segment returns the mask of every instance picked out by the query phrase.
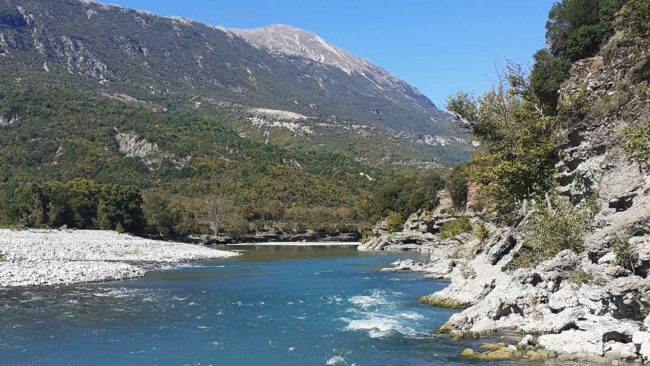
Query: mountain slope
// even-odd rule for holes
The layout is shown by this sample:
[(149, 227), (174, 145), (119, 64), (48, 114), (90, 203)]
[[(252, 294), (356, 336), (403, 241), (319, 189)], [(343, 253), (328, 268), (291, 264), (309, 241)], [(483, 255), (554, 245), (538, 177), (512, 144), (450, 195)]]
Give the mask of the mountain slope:
[[(437, 109), (433, 103), (416, 89), (369, 62), (354, 56), (329, 44), (316, 35), (287, 26), (273, 26), (252, 30), (230, 30), (206, 25), (185, 19), (160, 17), (148, 13), (85, 1), (64, 0), (36, 1), (0, 0), (0, 63), (7, 72), (20, 65), (21, 77), (65, 79), (80, 88), (133, 99), (180, 111), (203, 106), (222, 114), (223, 104), (289, 111), (306, 116), (302, 124), (313, 125), (329, 121), (348, 125), (357, 124), (379, 129), (376, 139), (388, 134), (399, 139), (395, 150), (411, 151), (400, 158), (416, 156), (421, 160), (430, 160), (434, 157), (443, 162), (458, 161), (459, 151), (466, 153), (468, 148), (459, 138), (464, 137), (464, 131), (457, 129), (449, 115)], [(330, 138), (325, 132), (321, 139), (327, 145)], [(253, 126), (241, 127), (243, 133), (250, 132)], [(454, 147), (442, 146), (441, 139)]]

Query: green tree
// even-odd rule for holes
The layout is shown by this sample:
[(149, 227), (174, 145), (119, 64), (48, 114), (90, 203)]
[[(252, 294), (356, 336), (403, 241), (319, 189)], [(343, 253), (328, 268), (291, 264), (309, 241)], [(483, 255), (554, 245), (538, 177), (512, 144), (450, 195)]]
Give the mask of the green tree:
[(511, 64), (501, 82), (479, 99), (476, 106), (478, 113), (474, 116), (463, 116), (472, 124), (472, 138), (480, 144), (475, 151), (468, 166), (470, 179), (479, 184), (479, 197), (487, 207), (505, 219), (515, 211), (525, 199), (544, 193), (552, 186), (552, 175), (556, 158), (553, 136), (556, 119), (543, 113), (540, 102), (532, 89), (529, 80), (518, 65)]
[(119, 227), (125, 231), (131, 233), (141, 233), (144, 229), (144, 216), (142, 207), (143, 200), (140, 191), (136, 188), (131, 186), (105, 185), (102, 189), (98, 206), (97, 221), (99, 229), (115, 230)]
[(147, 226), (147, 231), (157, 234), (164, 237), (167, 237), (175, 234), (174, 225), (175, 224), (174, 220), (175, 218), (171, 210), (170, 200), (157, 193), (150, 193), (144, 200), (143, 210)]
[(453, 204), (456, 209), (464, 209), (467, 203), (468, 193), (468, 178), (465, 166), (458, 166), (450, 171), (445, 178), (445, 188), (450, 195)]
[(534, 54), (534, 65), (531, 72), (530, 81), (531, 87), (536, 95), (539, 99), (545, 113), (551, 115), (556, 114), (558, 104), (559, 92), (562, 83), (569, 75), (571, 63), (565, 58), (559, 58), (555, 57), (547, 50), (541, 50)]

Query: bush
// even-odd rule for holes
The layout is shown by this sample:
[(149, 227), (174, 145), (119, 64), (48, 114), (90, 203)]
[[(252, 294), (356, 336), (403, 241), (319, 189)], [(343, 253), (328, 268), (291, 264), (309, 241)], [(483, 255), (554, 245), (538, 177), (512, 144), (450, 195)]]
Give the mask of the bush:
[(422, 209), (431, 210), (438, 206), (437, 194), (444, 186), (443, 180), (438, 172), (432, 171), (423, 174), (419, 174), (412, 176), (402, 176), (391, 180), (378, 189), (370, 200), (368, 209), (366, 209), (368, 217), (378, 219), (385, 216), (392, 211), (398, 212), (405, 217)]
[(617, 28), (622, 30), (628, 39), (647, 41), (650, 37), (650, 1), (644, 0), (628, 0), (619, 13), (616, 19), (616, 24)]
[(386, 220), (386, 225), (389, 233), (392, 233), (397, 232), (402, 230), (404, 221), (404, 217), (401, 213), (397, 212), (391, 212), (387, 215)]
[(574, 207), (565, 198), (553, 197), (544, 202), (537, 203), (530, 221), (524, 228), (522, 234), (523, 245), (510, 266), (514, 268), (533, 267), (545, 260), (552, 258), (561, 251), (568, 249), (576, 253), (584, 251), (584, 243), (583, 238), (586, 231), (591, 225), (592, 220), (597, 210), (593, 199), (587, 200), (582, 206)]
[(472, 226), (468, 217), (462, 216), (454, 220), (446, 223), (441, 227), (440, 231), (440, 235), (442, 239), (450, 239), (455, 237), (460, 234), (472, 232)]
[(613, 238), (608, 242), (609, 246), (612, 250), (616, 256), (616, 264), (635, 273), (635, 266), (636, 256), (630, 243), (628, 238), (620, 237), (617, 236)]
[(479, 239), (480, 243), (484, 243), (487, 239), (489, 236), (489, 232), (484, 222), (482, 221), (478, 221), (473, 227), (472, 234)]
[(544, 112), (551, 115), (555, 115), (557, 111), (559, 92), (562, 83), (569, 75), (571, 64), (569, 60), (565, 58), (559, 58), (555, 57), (547, 50), (540, 50), (534, 56), (535, 62), (531, 72), (531, 86), (535, 94), (539, 99), (542, 105)]
[(632, 126), (624, 128), (621, 133), (621, 137), (623, 141), (622, 146), (623, 150), (633, 161), (637, 163), (642, 170), (650, 170), (650, 121), (638, 126)]

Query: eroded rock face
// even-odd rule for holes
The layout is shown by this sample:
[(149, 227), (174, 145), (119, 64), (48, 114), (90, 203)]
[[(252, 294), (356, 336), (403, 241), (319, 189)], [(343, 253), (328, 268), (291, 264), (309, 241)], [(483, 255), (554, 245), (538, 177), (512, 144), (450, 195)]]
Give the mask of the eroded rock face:
[(192, 157), (177, 158), (172, 154), (159, 151), (158, 144), (150, 142), (134, 133), (128, 133), (120, 132), (115, 135), (115, 138), (118, 144), (119, 151), (127, 157), (141, 160), (151, 169), (157, 164), (166, 159), (172, 163), (178, 168), (185, 167), (191, 158)]
[(442, 245), (458, 244), (458, 241), (443, 240), (437, 235), (443, 225), (450, 221), (456, 220), (456, 217), (446, 213), (441, 213), (439, 210), (435, 212), (421, 211), (410, 216), (403, 225), (403, 230), (395, 233), (389, 233), (388, 226), (385, 221), (378, 223), (372, 230), (374, 237), (359, 247), (360, 251), (394, 251), (415, 250), (429, 252)]
[[(448, 287), (425, 297), (430, 304), (465, 304), (467, 308), (451, 317), (443, 327), (455, 337), (476, 336), (499, 331), (513, 331), (528, 335), (520, 347), (533, 347), (531, 336), (537, 336), (536, 343), (549, 355), (557, 355), (562, 360), (586, 360), (602, 362), (635, 360), (650, 361), (650, 281), (647, 276), (650, 269), (650, 175), (622, 152), (620, 128), (650, 122), (650, 95), (637, 78), (640, 69), (647, 66), (649, 49), (616, 42), (620, 42), (615, 36), (607, 47), (608, 53), (574, 63), (570, 78), (561, 91), (562, 103), (585, 104), (585, 114), (573, 117), (559, 142), (560, 160), (556, 167), (557, 192), (579, 205), (593, 196), (599, 207), (599, 211), (585, 237), (585, 251), (581, 253), (565, 250), (532, 268), (510, 269), (513, 258), (521, 248), (521, 234), (531, 213), (520, 212), (521, 221), (512, 227), (493, 229), (490, 238), (484, 243), (476, 243), (472, 237), (458, 236), (450, 251), (438, 250), (429, 264), (402, 263), (397, 266), (403, 270), (413, 269), (427, 273), (438, 264), (450, 271), (444, 278), (451, 279)], [(624, 251), (611, 243), (614, 238), (629, 239), (629, 247)]]
[(579, 99), (587, 110), (584, 116), (572, 121), (561, 135), (560, 146), (560, 161), (556, 167), (556, 179), (558, 183), (558, 192), (570, 198), (573, 202), (578, 203), (595, 194), (600, 205), (600, 211), (595, 219), (597, 228), (587, 236), (586, 241), (594, 258), (607, 254), (607, 242), (615, 236), (631, 237), (641, 244), (637, 249), (646, 258), (650, 247), (647, 239), (650, 234), (650, 176), (622, 151), (621, 129), (628, 126), (637, 126), (650, 120), (650, 96), (639, 81), (639, 75), (648, 62), (648, 48), (639, 46), (625, 46), (618, 34), (603, 48), (609, 51), (577, 62), (573, 65), (570, 78), (561, 89), (561, 99), (569, 105)]

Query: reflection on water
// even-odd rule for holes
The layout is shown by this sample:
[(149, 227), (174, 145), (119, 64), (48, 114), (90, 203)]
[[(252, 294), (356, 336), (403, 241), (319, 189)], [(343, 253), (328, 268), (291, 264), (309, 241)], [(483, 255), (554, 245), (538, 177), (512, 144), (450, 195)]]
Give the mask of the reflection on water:
[(417, 297), (444, 287), (446, 282), (425, 280), (415, 274), (381, 273), (378, 269), (405, 254), (372, 255), (360, 253), (352, 248), (294, 247), (246, 247), (243, 256), (232, 259), (184, 264), (165, 271), (150, 273), (143, 278), (121, 282), (49, 288), (0, 290), (0, 365), (210, 365), (371, 365), (380, 364), (427, 365), (466, 364), (457, 354), (469, 343), (457, 343), (435, 335), (435, 331), (453, 312), (417, 304)]

